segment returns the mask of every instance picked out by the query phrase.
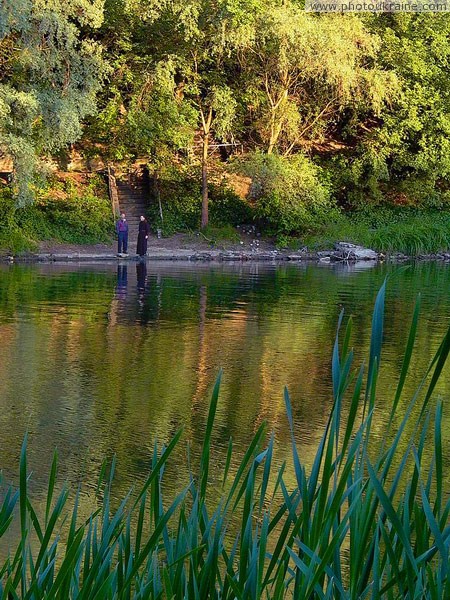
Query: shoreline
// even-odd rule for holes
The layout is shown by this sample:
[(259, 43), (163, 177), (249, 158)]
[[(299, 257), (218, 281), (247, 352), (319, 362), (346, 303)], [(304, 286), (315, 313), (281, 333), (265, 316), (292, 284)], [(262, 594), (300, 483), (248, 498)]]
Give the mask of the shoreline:
[(331, 263), (347, 263), (366, 262), (375, 263), (388, 261), (401, 262), (412, 260), (427, 260), (450, 262), (450, 250), (427, 254), (407, 255), (401, 252), (379, 252), (367, 247), (344, 241), (336, 241), (326, 250), (313, 250), (305, 246), (299, 249), (277, 248), (272, 240), (245, 235), (236, 243), (218, 243), (213, 245), (195, 236), (180, 233), (163, 239), (150, 238), (146, 256), (141, 258), (135, 252), (134, 243), (132, 252), (125, 256), (118, 256), (115, 242), (87, 244), (60, 243), (53, 240), (40, 242), (36, 249), (14, 253), (6, 250), (0, 251), (0, 263), (45, 263), (68, 262), (118, 262), (157, 261), (198, 263), (203, 262), (233, 263), (260, 262), (272, 263), (303, 262), (326, 264)]
[(304, 251), (300, 252), (279, 251), (275, 250), (265, 251), (202, 250), (154, 248), (144, 258), (131, 254), (124, 256), (120, 256), (112, 252), (87, 252), (82, 250), (75, 252), (42, 252), (0, 256), (0, 262), (14, 264), (37, 263), (76, 262), (102, 262), (107, 261), (126, 262), (153, 261), (186, 262), (194, 263), (199, 262), (288, 262), (332, 263), (378, 262), (392, 261), (399, 262), (412, 260), (425, 261), (450, 262), (450, 251), (433, 254), (410, 256), (400, 253), (383, 254), (374, 252), (369, 256), (339, 255), (336, 250), (313, 252)]

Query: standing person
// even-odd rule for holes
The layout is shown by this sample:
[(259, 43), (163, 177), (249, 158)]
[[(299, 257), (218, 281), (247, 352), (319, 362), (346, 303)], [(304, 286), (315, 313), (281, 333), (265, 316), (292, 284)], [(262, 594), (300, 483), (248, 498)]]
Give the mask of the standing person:
[(128, 238), (128, 222), (127, 224), (125, 213), (121, 213), (120, 219), (116, 222), (116, 232), (118, 236), (118, 254), (120, 255), (127, 254)]
[(149, 225), (145, 217), (141, 214), (140, 218), (136, 253), (141, 257), (145, 256), (147, 252), (147, 244), (149, 233)]

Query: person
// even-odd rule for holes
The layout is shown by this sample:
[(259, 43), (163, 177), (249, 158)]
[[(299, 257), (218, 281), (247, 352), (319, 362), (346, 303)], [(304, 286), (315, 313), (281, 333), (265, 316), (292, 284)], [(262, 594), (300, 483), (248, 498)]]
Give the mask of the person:
[(147, 252), (147, 247), (149, 232), (149, 225), (145, 217), (141, 214), (140, 218), (136, 253), (141, 257), (145, 256)]
[(118, 255), (120, 256), (127, 253), (128, 239), (128, 222), (127, 224), (125, 213), (121, 213), (120, 219), (116, 222), (116, 230), (118, 237)]

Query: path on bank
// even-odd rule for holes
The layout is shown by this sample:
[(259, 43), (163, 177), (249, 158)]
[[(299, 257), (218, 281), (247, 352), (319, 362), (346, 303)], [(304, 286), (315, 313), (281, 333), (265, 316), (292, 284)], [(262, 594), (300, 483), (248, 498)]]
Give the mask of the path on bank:
[[(213, 245), (197, 234), (186, 234), (180, 233), (167, 238), (159, 239), (153, 234), (149, 236), (146, 260), (185, 261), (269, 261), (276, 262), (287, 261), (342, 262), (366, 262), (372, 264), (385, 259), (403, 261), (412, 258), (400, 253), (394, 253), (388, 256), (363, 248), (359, 258), (348, 248), (348, 244), (343, 244), (344, 248), (325, 251), (311, 251), (305, 248), (298, 251), (277, 249), (274, 244), (267, 240), (258, 240), (258, 246), (252, 236), (242, 236), (238, 243), (217, 243)], [(135, 253), (136, 249), (137, 234), (131, 233), (129, 241), (129, 257), (119, 258), (117, 254), (117, 242), (113, 239), (110, 244), (78, 245), (59, 243), (48, 241), (41, 242), (37, 251), (13, 256), (0, 253), (0, 262), (45, 262), (123, 260), (134, 261), (138, 259)], [(444, 261), (450, 261), (450, 251), (437, 254), (416, 256), (417, 259)]]
[[(375, 252), (365, 249), (362, 256), (358, 257), (346, 248), (345, 251), (332, 250), (328, 252), (316, 252), (305, 249), (298, 251), (277, 249), (274, 245), (266, 242), (256, 246), (252, 242), (246, 243), (215, 245), (208, 244), (201, 236), (182, 234), (177, 234), (169, 238), (159, 239), (155, 235), (150, 235), (146, 260), (187, 261), (216, 261), (225, 262), (266, 261), (277, 262), (284, 261), (347, 262), (363, 261), (374, 264), (383, 257)], [(115, 260), (126, 261), (135, 261), (139, 259), (135, 253), (135, 246), (136, 240), (130, 239), (130, 254), (126, 257), (118, 257), (116, 243), (111, 245), (99, 244), (88, 246), (82, 246), (62, 244), (54, 244), (47, 242), (41, 243), (38, 252), (25, 254), (8, 258), (12, 262), (38, 261), (44, 262)], [(406, 256), (397, 256), (397, 258), (406, 259)]]

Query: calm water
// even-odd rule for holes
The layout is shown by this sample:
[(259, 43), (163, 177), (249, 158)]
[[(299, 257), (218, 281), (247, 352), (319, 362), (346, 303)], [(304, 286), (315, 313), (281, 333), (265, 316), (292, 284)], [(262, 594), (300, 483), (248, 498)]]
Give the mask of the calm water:
[[(140, 267), (132, 264), (13, 266), (0, 266), (0, 331), (2, 348), (0, 366), (0, 414), (1, 466), (6, 479), (17, 481), (18, 458), (23, 435), (28, 430), (30, 463), (34, 471), (31, 484), (36, 499), (42, 496), (54, 447), (60, 451), (60, 477), (76, 486), (81, 479), (86, 483), (85, 494), (94, 488), (102, 459), (117, 454), (117, 495), (146, 475), (154, 439), (166, 442), (181, 425), (192, 444), (193, 461), (199, 453), (211, 387), (220, 367), (225, 369), (214, 439), (214, 465), (222, 464), (230, 435), (239, 449), (244, 448), (263, 419), (276, 433), (278, 463), (289, 457), (289, 439), (282, 393), (285, 384), (290, 390), (302, 459), (309, 463), (331, 407), (330, 356), (338, 315), (342, 308), (354, 319), (353, 341), (357, 364), (368, 356), (371, 313), (377, 291), (387, 273), (393, 274), (388, 286), (386, 309), (385, 342), (378, 396), (377, 428), (380, 432), (392, 401), (415, 299), (419, 292), (423, 302), (414, 362), (407, 384), (409, 390), (414, 390), (450, 324), (450, 265), (429, 264), (414, 265), (409, 268), (370, 265), (350, 266), (195, 265), (152, 263)], [(438, 392), (444, 399), (444, 426), (447, 480), (450, 462), (450, 364), (446, 368)], [(185, 483), (185, 457), (181, 447), (173, 459), (168, 485), (174, 488)]]

